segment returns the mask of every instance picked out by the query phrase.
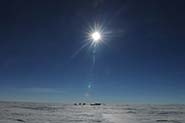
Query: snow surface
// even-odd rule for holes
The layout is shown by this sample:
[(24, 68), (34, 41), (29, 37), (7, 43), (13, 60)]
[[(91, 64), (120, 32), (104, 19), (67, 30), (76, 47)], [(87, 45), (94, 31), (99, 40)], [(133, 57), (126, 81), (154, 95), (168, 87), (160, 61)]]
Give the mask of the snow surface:
[(35, 103), (28, 103), (6, 102), (0, 102), (0, 123), (185, 123), (185, 105), (113, 105), (91, 106), (87, 105), (83, 106), (67, 105), (61, 104), (57, 104)]

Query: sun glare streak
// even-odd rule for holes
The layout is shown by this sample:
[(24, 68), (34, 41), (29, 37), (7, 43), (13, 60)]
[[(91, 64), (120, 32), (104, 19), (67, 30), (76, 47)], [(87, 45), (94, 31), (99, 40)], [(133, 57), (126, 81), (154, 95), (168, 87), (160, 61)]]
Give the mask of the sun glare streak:
[(74, 53), (71, 57), (71, 58), (75, 58), (80, 52), (82, 50), (90, 44), (88, 42), (83, 45), (75, 52)]

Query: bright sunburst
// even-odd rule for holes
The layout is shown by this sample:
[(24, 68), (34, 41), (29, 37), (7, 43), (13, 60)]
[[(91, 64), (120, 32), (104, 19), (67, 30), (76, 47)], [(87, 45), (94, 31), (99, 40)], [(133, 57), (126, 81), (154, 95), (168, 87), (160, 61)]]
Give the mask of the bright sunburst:
[(96, 32), (93, 32), (91, 36), (93, 41), (96, 43), (98, 43), (101, 39), (101, 34), (99, 32), (95, 31)]
[(101, 43), (103, 43), (103, 42), (105, 39), (105, 35), (106, 35), (103, 25), (101, 25), (97, 23), (96, 22), (93, 26), (89, 26), (89, 28), (87, 33), (87, 37), (88, 41), (90, 41), (91, 46), (96, 46)]

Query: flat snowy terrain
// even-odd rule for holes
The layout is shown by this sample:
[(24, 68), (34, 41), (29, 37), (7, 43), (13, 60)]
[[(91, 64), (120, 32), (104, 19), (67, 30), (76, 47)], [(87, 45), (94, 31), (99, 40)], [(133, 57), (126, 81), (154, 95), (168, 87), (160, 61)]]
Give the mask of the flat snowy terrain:
[(34, 103), (26, 103), (4, 102), (0, 102), (0, 123), (56, 123), (185, 123), (185, 105), (113, 105), (91, 106), (87, 105), (83, 106), (67, 105), (58, 104)]

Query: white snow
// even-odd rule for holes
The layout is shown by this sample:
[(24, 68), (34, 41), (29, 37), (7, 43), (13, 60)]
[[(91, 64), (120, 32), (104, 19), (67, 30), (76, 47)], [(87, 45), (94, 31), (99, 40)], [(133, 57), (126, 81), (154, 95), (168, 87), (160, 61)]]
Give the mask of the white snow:
[(113, 105), (91, 106), (87, 105), (83, 106), (79, 106), (59, 104), (34, 103), (27, 103), (7, 102), (0, 102), (0, 123), (185, 123), (185, 105)]

